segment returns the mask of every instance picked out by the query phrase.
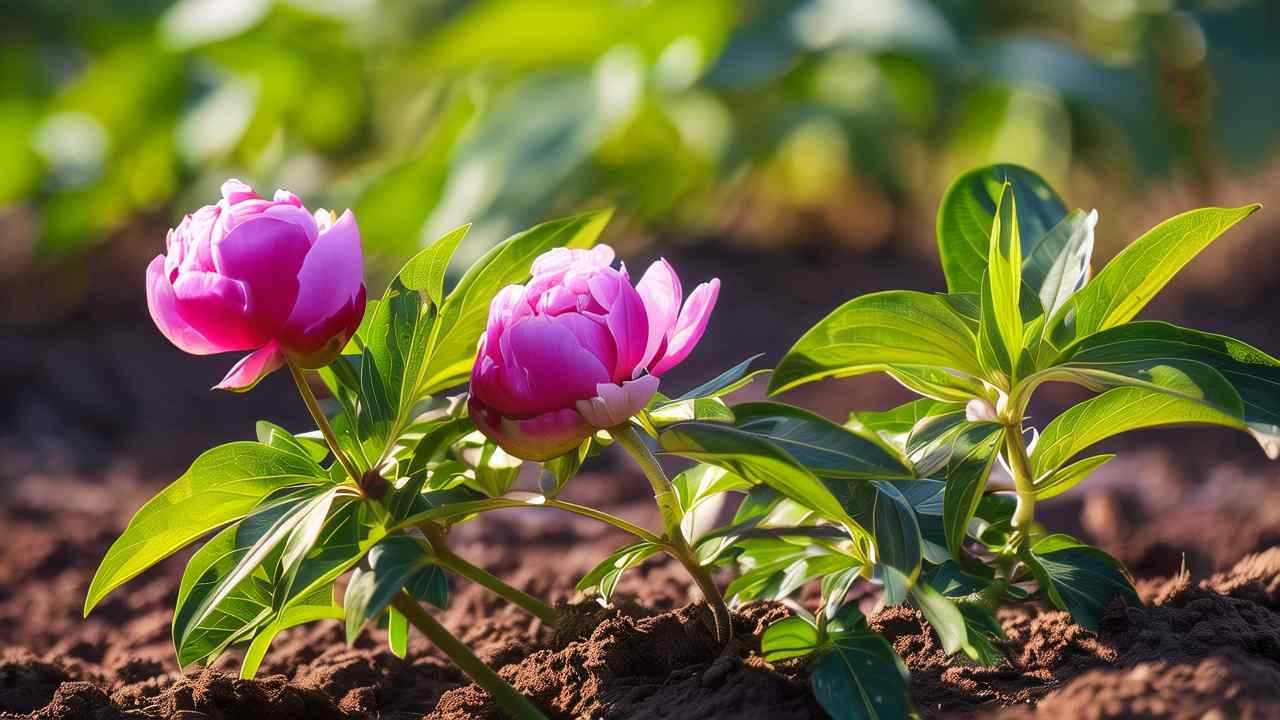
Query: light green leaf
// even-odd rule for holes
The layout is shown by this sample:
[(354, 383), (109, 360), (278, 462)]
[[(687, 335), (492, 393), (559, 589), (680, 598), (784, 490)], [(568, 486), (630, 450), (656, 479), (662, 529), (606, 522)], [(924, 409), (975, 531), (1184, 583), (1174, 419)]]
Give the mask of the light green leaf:
[(257, 633), (245, 652), (241, 665), (240, 679), (250, 680), (255, 677), (275, 637), (283, 630), (321, 620), (342, 620), (344, 616), (342, 608), (334, 603), (332, 597), (332, 589), (326, 587), (288, 607), (277, 615), (275, 619), (263, 626)]
[(1181, 424), (1214, 424), (1245, 430), (1246, 426), (1240, 418), (1199, 402), (1138, 387), (1123, 387), (1113, 389), (1074, 406), (1050, 422), (1043, 431), (1031, 457), (1033, 474), (1038, 478), (1053, 472), (1081, 451), (1106, 438), (1135, 429)]
[(678, 422), (695, 421), (732, 423), (735, 418), (734, 412), (724, 401), (717, 397), (707, 397), (672, 401), (659, 405), (647, 413), (648, 420), (658, 429)]
[(1046, 476), (1036, 478), (1034, 485), (1034, 494), (1037, 501), (1052, 498), (1068, 491), (1081, 482), (1094, 471), (1116, 456), (1112, 454), (1104, 454), (1083, 459), (1055, 470)]
[(950, 600), (926, 583), (916, 583), (911, 587), (910, 594), (913, 602), (938, 635), (945, 653), (949, 656), (961, 651), (972, 659), (977, 660), (980, 654), (970, 641), (967, 625), (959, 607)]
[(626, 570), (638, 566), (651, 556), (662, 550), (661, 546), (646, 542), (639, 542), (622, 548), (611, 554), (599, 563), (580, 579), (575, 588), (580, 592), (595, 591), (603, 603), (608, 603), (622, 575)]
[(1221, 234), (1260, 208), (1257, 204), (1232, 209), (1206, 208), (1186, 212), (1163, 222), (1136, 240), (1115, 257), (1081, 290), (1060, 308), (1046, 327), (1047, 333), (1057, 348), (1065, 347), (1070, 341), (1128, 322), (1162, 289), (1177, 272)]
[(466, 381), (475, 355), (477, 342), (486, 325), (490, 302), (504, 286), (521, 282), (528, 277), (532, 263), (537, 256), (556, 247), (584, 248), (593, 245), (613, 212), (607, 210), (577, 215), (545, 223), (510, 237), (489, 251), (469, 269), (441, 306), (433, 331), (419, 394), (433, 394)]
[(833, 720), (886, 720), (911, 717), (912, 713), (907, 686), (908, 673), (905, 666), (886, 640), (877, 633), (864, 630), (835, 635), (812, 669), (811, 682), (815, 698)]
[(964, 174), (951, 185), (940, 204), (937, 220), (937, 242), (949, 293), (979, 292), (982, 277), (988, 266), (990, 242), (999, 199), (1006, 184), (1011, 184), (1018, 210), (1017, 219), (1022, 238), (1021, 256), (1032, 256), (1041, 240), (1066, 214), (1066, 207), (1050, 186), (1037, 174), (1020, 166), (1004, 164), (979, 168)]
[(1019, 358), (1023, 345), (1023, 319), (1020, 306), (1022, 281), (1021, 276), (1022, 263), (1019, 230), (1016, 220), (1016, 204), (1011, 186), (1006, 184), (1001, 193), (991, 230), (987, 273), (982, 286), (982, 312), (979, 332), (984, 345), (1002, 348), (1006, 362), (998, 368), (1012, 376), (1014, 369), (1010, 361)]
[(923, 367), (910, 367), (898, 366), (885, 371), (889, 376), (908, 389), (927, 398), (947, 402), (966, 402), (970, 399), (985, 396), (984, 387), (980, 381), (972, 377), (942, 369)]
[(186, 473), (143, 506), (108, 551), (91, 582), (84, 608), (85, 615), (111, 591), (182, 547), (224, 524), (245, 516), (269, 495), (284, 488), (326, 484), (330, 482), (327, 474), (317, 474), (314, 461), (295, 452), (253, 442), (236, 442), (211, 449), (200, 456)]
[(817, 627), (805, 617), (791, 616), (775, 622), (768, 626), (761, 637), (760, 644), (761, 652), (767, 662), (775, 662), (807, 655), (816, 650), (821, 643)]
[(1023, 263), (1022, 280), (1037, 294), (1045, 315), (1050, 316), (1084, 285), (1089, 274), (1097, 215), (1096, 209), (1087, 214), (1081, 210), (1073, 210), (1049, 231)]
[[(389, 651), (395, 656), (402, 659), (407, 655), (410, 626), (407, 618), (393, 607), (388, 609), (387, 634)], [(340, 618), (342, 612), (339, 608)]]
[(315, 469), (318, 474), (323, 472), (318, 464), (328, 456), (329, 450), (322, 439), (296, 436), (280, 426), (265, 420), (260, 420), (255, 424), (256, 435), (259, 442), (283, 450), (291, 451), (316, 463)]
[(922, 398), (885, 411), (855, 411), (845, 425), (856, 431), (871, 431), (880, 436), (883, 440), (901, 453), (906, 453), (908, 439), (916, 426), (925, 418), (948, 413), (964, 412), (964, 404), (945, 402), (928, 398)]
[(401, 282), (408, 289), (424, 292), (432, 303), (438, 308), (443, 302), (445, 277), (453, 254), (470, 229), (470, 223), (449, 231), (408, 261), (398, 274)]
[(866, 295), (850, 300), (811, 328), (788, 352), (772, 376), (769, 391), (772, 395), (825, 377), (844, 377), (899, 367), (926, 367), (951, 370), (976, 377), (983, 373), (974, 351), (974, 333), (942, 296), (910, 291), (888, 291)]

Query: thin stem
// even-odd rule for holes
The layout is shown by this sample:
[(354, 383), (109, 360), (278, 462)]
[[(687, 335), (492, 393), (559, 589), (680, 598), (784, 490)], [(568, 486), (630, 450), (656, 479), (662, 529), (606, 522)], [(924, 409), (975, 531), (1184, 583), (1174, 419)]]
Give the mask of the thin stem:
[(326, 441), (331, 451), (353, 481), (359, 484), (362, 474), (355, 464), (342, 449), (331, 425), (320, 407), (317, 399), (310, 387), (302, 369), (289, 360), (286, 364), (303, 401)]
[(610, 436), (635, 459), (654, 490), (655, 499), (663, 519), (666, 534), (664, 546), (668, 553), (685, 567), (701, 591), (714, 616), (717, 639), (723, 643), (732, 639), (732, 623), (731, 616), (723, 598), (706, 568), (699, 564), (681, 528), (682, 515), (673, 486), (656, 458), (631, 425), (625, 423), (609, 430)]
[(1005, 426), (1005, 451), (1006, 459), (1013, 477), (1017, 499), (1017, 504), (1011, 523), (1015, 531), (1024, 532), (1029, 528), (1034, 520), (1035, 496), (1034, 477), (1030, 468), (1030, 463), (1023, 440), (1020, 424), (1016, 423)]
[(520, 607), (541, 620), (553, 629), (559, 626), (559, 616), (554, 609), (535, 597), (519, 589), (509, 585), (485, 570), (472, 564), (452, 551), (441, 528), (432, 521), (419, 524), (430, 545), (436, 562), (443, 568), (486, 588), (515, 605)]
[(643, 528), (611, 514), (588, 507), (564, 501), (548, 499), (541, 504), (547, 507), (556, 508), (600, 521), (606, 523), (646, 541), (659, 545), (663, 544), (663, 539)]
[(498, 706), (506, 714), (518, 720), (546, 720), (546, 716), (527, 698), (517, 691), (477, 657), (461, 642), (405, 592), (401, 591), (391, 604), (401, 613), (473, 681), (491, 695)]

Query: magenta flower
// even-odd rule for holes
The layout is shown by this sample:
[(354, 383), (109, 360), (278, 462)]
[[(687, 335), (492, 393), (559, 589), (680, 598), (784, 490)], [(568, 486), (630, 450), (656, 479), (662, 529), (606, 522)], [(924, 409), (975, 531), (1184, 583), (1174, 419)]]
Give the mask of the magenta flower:
[(164, 335), (181, 350), (198, 355), (251, 350), (216, 387), (244, 392), (287, 360), (306, 368), (319, 368), (335, 359), (357, 328), (363, 316), (366, 301), (360, 235), (350, 210), (337, 217), (327, 209), (311, 214), (296, 195), (279, 189), (271, 201), (260, 197), (247, 185), (233, 178), (222, 185), (222, 200), (185, 217), (167, 236), (167, 254), (156, 256), (147, 269), (147, 300), (153, 320)]
[(698, 285), (681, 308), (682, 288), (674, 269), (664, 259), (653, 263), (638, 284), (633, 286), (626, 270), (611, 267), (615, 252), (604, 244), (589, 250), (554, 249), (534, 261), (529, 284), (507, 286), (492, 300), (486, 333), (481, 338), (471, 380), (470, 413), (477, 428), (511, 454), (529, 460), (545, 461), (570, 451), (598, 429), (615, 427), (643, 409), (658, 390), (660, 376), (684, 360), (702, 337), (719, 292), (719, 279)]

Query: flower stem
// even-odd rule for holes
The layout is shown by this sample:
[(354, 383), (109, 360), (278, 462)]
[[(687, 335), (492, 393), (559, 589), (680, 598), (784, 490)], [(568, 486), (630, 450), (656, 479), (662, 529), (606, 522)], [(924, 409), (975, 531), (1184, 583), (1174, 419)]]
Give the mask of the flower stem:
[(553, 629), (559, 627), (559, 617), (555, 609), (533, 596), (504, 582), (495, 576), (481, 568), (472, 564), (452, 551), (448, 546), (444, 532), (436, 523), (428, 521), (419, 525), (430, 545), (436, 562), (441, 567), (482, 586), (533, 615)]
[(317, 399), (308, 382), (302, 369), (289, 360), (286, 364), (303, 401), (326, 441), (331, 451), (353, 481), (359, 484), (362, 474), (356, 465), (342, 449), (331, 425), (320, 407)]
[(1012, 528), (1021, 534), (1026, 532), (1034, 521), (1035, 495), (1034, 480), (1019, 424), (1015, 423), (1005, 426), (1005, 452), (1006, 460), (1013, 477), (1017, 499), (1017, 505), (1011, 521)]
[(401, 591), (391, 604), (401, 613), (473, 681), (490, 694), (503, 713), (518, 720), (546, 720), (546, 716), (527, 698), (517, 691), (477, 657), (461, 642), (405, 592)]
[(706, 568), (699, 564), (681, 528), (682, 514), (671, 482), (650, 450), (630, 424), (625, 423), (609, 430), (610, 436), (635, 459), (654, 490), (655, 499), (663, 519), (666, 534), (663, 544), (667, 552), (685, 567), (701, 591), (714, 616), (717, 639), (726, 644), (732, 637), (732, 623), (731, 616), (723, 598)]

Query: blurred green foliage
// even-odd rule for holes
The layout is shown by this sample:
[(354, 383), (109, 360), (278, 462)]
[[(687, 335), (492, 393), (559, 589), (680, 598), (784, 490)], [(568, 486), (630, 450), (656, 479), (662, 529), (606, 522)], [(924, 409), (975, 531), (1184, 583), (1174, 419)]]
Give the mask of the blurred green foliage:
[(1080, 0), (1032, 3), (1015, 0), (274, 0), (19, 0), (6, 4), (0, 61), (0, 212), (31, 212), (37, 255), (57, 259), (99, 240), (142, 213), (195, 207), (214, 198), (221, 179), (235, 174), (266, 189), (286, 185), (315, 204), (355, 208), (371, 253), (393, 261), (461, 221), (474, 221), (472, 254), (511, 231), (573, 207), (617, 204), (634, 220), (695, 229), (712, 226), (726, 199), (742, 191), (770, 206), (842, 206), (852, 188), (870, 189), (894, 206), (937, 196), (945, 179), (974, 164), (1008, 160), (1036, 167), (1054, 183), (1082, 175), (1102, 185), (1172, 172), (1209, 185), (1218, 169), (1257, 162), (1274, 140), (1280, 94), (1266, 91), (1280, 71), (1280, 7), (1266, 1)]

